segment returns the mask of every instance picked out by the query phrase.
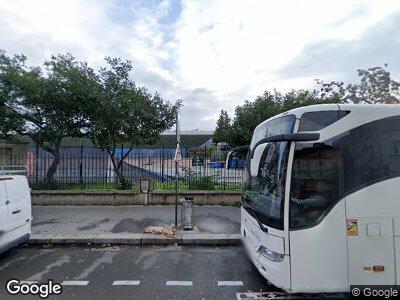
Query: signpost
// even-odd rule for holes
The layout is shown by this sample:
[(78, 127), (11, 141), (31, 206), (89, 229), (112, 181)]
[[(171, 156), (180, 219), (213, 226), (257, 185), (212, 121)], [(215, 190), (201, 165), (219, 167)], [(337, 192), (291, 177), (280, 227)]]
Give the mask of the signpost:
[(179, 118), (179, 114), (177, 111), (176, 120), (176, 150), (174, 159), (175, 163), (175, 227), (177, 227), (178, 221), (177, 222), (178, 216), (178, 190), (179, 176), (178, 172), (179, 162), (182, 158), (181, 156), (180, 143), (180, 129)]

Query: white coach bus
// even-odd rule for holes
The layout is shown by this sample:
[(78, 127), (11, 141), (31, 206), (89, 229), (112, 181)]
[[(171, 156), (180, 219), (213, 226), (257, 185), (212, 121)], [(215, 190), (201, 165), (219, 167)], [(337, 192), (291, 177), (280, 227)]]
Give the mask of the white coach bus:
[(348, 292), (351, 285), (389, 285), (400, 284), (400, 105), (343, 105), (329, 104), (298, 108), (273, 117), (258, 125), (254, 132), (247, 158), (245, 190), (243, 196), (241, 212), (241, 234), (252, 261), (264, 277), (272, 284), (292, 293)]

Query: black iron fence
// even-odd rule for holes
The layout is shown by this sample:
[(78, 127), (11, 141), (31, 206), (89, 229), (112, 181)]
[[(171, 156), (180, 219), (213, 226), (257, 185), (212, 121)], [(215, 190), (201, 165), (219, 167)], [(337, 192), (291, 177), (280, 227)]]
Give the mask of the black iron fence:
[[(174, 150), (168, 149), (157, 149), (155, 150), (134, 150), (125, 158), (121, 168), (121, 172), (125, 180), (129, 183), (128, 188), (136, 189), (141, 178), (154, 179), (155, 189), (174, 189), (177, 175), (180, 189), (202, 190), (240, 190), (243, 184), (243, 160), (233, 160), (229, 168), (225, 169), (225, 162), (222, 155), (218, 156), (206, 149), (194, 152), (183, 150), (182, 158), (179, 162), (178, 175), (175, 170)], [(46, 152), (28, 152), (27, 157), (18, 159), (19, 164), (23, 162), (27, 167), (27, 176), (32, 189), (113, 189), (117, 187), (117, 177), (110, 157), (105, 152), (95, 153), (61, 153), (60, 162), (51, 181), (48, 177), (48, 170), (54, 159), (52, 155)], [(122, 149), (115, 160), (119, 159), (124, 153)]]

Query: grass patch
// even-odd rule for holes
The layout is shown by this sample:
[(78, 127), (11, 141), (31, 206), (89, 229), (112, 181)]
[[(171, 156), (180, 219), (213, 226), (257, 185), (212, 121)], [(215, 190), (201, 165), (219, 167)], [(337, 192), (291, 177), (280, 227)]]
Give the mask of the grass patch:
[[(51, 183), (47, 182), (31, 182), (30, 187), (34, 190), (117, 190), (117, 184), (112, 182), (96, 183), (67, 183), (55, 182)], [(243, 184), (231, 184), (214, 182), (210, 182), (206, 181), (189, 185), (189, 183), (179, 182), (178, 187), (179, 191), (196, 190), (203, 190), (226, 191), (236, 191), (240, 192), (243, 188)], [(155, 182), (153, 187), (157, 190), (175, 190), (175, 181), (170, 181), (168, 182)], [(129, 190), (138, 191), (138, 183), (134, 182)]]

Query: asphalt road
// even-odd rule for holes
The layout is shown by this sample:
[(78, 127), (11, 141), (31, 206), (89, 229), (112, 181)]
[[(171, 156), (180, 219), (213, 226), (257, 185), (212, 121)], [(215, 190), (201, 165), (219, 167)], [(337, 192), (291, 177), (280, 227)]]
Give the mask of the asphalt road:
[(52, 279), (59, 283), (70, 281), (75, 285), (63, 286), (63, 294), (49, 299), (229, 299), (237, 299), (237, 293), (253, 291), (277, 291), (274, 287), (268, 285), (245, 255), (244, 250), (240, 247), (203, 247), (197, 246), (139, 247), (126, 246), (101, 248), (70, 246), (45, 249), (45, 248), (29, 246), (12, 250), (0, 256), (0, 299), (39, 298), (33, 297), (9, 296), (5, 289), (6, 282), (12, 278), (26, 281), (43, 282)]

